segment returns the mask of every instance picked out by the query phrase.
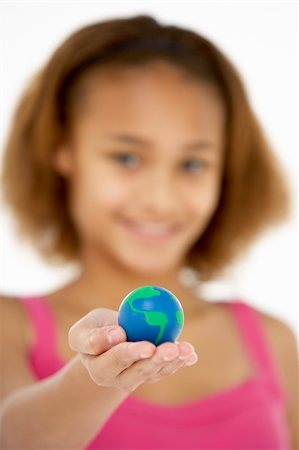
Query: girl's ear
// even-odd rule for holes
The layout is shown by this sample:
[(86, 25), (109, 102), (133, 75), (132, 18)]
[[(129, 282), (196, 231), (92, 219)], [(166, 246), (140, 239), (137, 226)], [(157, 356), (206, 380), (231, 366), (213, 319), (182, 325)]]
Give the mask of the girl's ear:
[(60, 175), (67, 176), (71, 175), (73, 167), (73, 159), (72, 157), (73, 155), (70, 147), (66, 145), (63, 145), (56, 149), (56, 150), (54, 154), (53, 161), (53, 166), (55, 169)]

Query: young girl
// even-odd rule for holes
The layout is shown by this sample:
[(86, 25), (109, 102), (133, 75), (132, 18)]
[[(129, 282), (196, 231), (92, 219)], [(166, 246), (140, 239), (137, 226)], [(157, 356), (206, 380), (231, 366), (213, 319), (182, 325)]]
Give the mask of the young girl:
[[(2, 299), (1, 420), (3, 449), (73, 450), (82, 449), (298, 449), (296, 406), (297, 353), (294, 334), (284, 322), (255, 308), (242, 299), (209, 302), (201, 292), (201, 282), (214, 279), (244, 252), (257, 236), (269, 226), (287, 217), (289, 198), (285, 180), (251, 108), (239, 75), (227, 58), (209, 41), (192, 31), (161, 24), (148, 15), (111, 20), (83, 27), (64, 42), (28, 86), (17, 109), (7, 143), (3, 169), (3, 193), (18, 220), (20, 229), (48, 259), (80, 262), (81, 271), (78, 277), (57, 291), (34, 297)], [(117, 311), (124, 295), (141, 285), (162, 286), (172, 291), (181, 301), (185, 314), (185, 325), (179, 341), (156, 346), (146, 341), (128, 342), (124, 331), (117, 323)], [(185, 267), (192, 269), (199, 279), (196, 292), (182, 282), (181, 273)]]

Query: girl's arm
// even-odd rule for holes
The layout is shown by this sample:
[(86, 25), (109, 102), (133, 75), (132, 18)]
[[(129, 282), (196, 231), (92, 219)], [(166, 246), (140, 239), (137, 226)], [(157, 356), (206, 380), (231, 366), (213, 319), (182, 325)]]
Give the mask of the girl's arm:
[(71, 360), (63, 369), (52, 376), (35, 384), (21, 388), (6, 398), (1, 409), (1, 443), (0, 448), (4, 450), (11, 449), (18, 450), (22, 448), (41, 450), (57, 450), (61, 449), (82, 450), (86, 446), (128, 394), (124, 391), (111, 387), (100, 387), (95, 384), (82, 364), (78, 355)]
[[(170, 375), (186, 365), (194, 364), (197, 360), (192, 347), (187, 343), (165, 343), (157, 347), (146, 341), (135, 343), (127, 342), (124, 330), (117, 326), (117, 312), (102, 308), (97, 308), (81, 319), (70, 329), (69, 338), (70, 346), (79, 354), (55, 374), (45, 379), (10, 392), (3, 402), (0, 415), (1, 441), (0, 448), (4, 450), (26, 448), (26, 450), (57, 450), (62, 449), (77, 450), (85, 448), (103, 426), (123, 400), (142, 383), (153, 382)], [(118, 329), (119, 335), (111, 341), (108, 334), (111, 329)], [(10, 340), (6, 338), (6, 347), (14, 351)], [(12, 363), (10, 371), (11, 375), (15, 377)], [(14, 353), (14, 362), (18, 359), (18, 353)]]
[(28, 349), (31, 344), (32, 337), (23, 308), (18, 299), (0, 297), (0, 314), (1, 318), (0, 337), (0, 448), (4, 450), (13, 449), (59, 450), (67, 448), (76, 450), (85, 446), (127, 394), (123, 391), (111, 388), (101, 388), (93, 382), (81, 362), (78, 355), (65, 365), (62, 370), (42, 381), (36, 380), (28, 365)]

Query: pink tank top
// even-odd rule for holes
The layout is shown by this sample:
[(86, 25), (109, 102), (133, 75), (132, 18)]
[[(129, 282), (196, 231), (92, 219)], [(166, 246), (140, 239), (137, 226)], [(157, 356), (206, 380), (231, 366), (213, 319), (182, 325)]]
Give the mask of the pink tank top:
[[(129, 449), (141, 450), (176, 449), (185, 450), (189, 449), (216, 450), (224, 449), (237, 450), (286, 450), (291, 449), (290, 438), (286, 418), (286, 394), (279, 376), (279, 372), (261, 323), (260, 319), (255, 309), (241, 300), (234, 300), (227, 303), (236, 321), (245, 350), (249, 355), (254, 367), (254, 375), (233, 387), (182, 405), (160, 405), (136, 398), (132, 393), (118, 408), (88, 446), (88, 450)], [(66, 362), (58, 353), (57, 345), (56, 326), (50, 305), (44, 297), (27, 297), (21, 299), (35, 333), (35, 340), (28, 356), (30, 366), (37, 380), (43, 379), (59, 370)]]

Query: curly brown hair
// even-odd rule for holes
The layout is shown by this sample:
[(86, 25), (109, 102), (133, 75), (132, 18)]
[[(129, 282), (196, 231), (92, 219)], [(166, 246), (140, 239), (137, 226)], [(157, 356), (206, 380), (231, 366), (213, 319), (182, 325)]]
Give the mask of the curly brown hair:
[[(79, 237), (69, 214), (67, 186), (66, 180), (55, 171), (52, 162), (53, 154), (70, 130), (82, 83), (95, 71), (107, 68), (137, 66), (159, 59), (167, 60), (201, 80), (207, 80), (219, 90), (226, 109), (226, 157), (223, 170), (221, 194), (218, 206), (208, 226), (190, 251), (188, 260), (191, 266), (198, 270), (202, 279), (207, 280), (217, 276), (246, 249), (266, 228), (287, 218), (290, 212), (290, 197), (289, 188), (279, 163), (251, 107), (241, 78), (237, 70), (222, 52), (206, 38), (190, 30), (162, 24), (150, 16), (141, 15), (129, 18), (117, 18), (88, 25), (75, 32), (64, 41), (41, 70), (31, 79), (22, 96), (15, 112), (5, 148), (3, 167), (3, 196), (17, 220), (19, 233), (29, 238), (47, 261), (76, 261), (79, 257)], [(135, 45), (147, 41), (156, 45)]]

